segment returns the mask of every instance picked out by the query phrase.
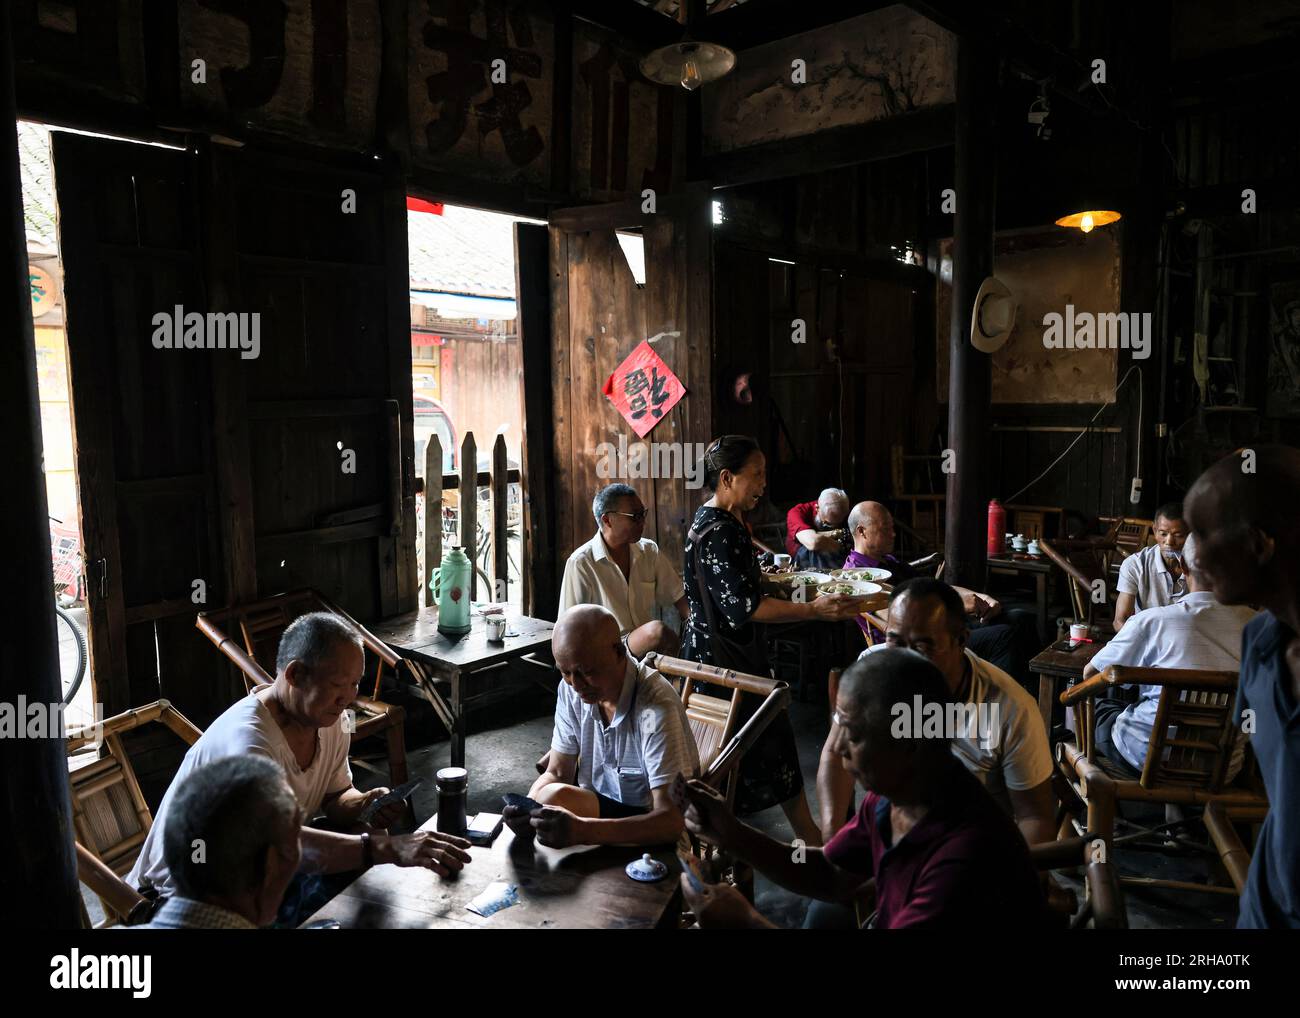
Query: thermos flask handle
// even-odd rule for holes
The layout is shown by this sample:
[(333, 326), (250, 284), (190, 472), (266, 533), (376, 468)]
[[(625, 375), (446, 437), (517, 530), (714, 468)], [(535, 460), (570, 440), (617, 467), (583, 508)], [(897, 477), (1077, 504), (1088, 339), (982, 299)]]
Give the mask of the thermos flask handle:
[(433, 570), (429, 586), (432, 592), (434, 601), (440, 600), (440, 590), (439, 586), (441, 567), (438, 567)]

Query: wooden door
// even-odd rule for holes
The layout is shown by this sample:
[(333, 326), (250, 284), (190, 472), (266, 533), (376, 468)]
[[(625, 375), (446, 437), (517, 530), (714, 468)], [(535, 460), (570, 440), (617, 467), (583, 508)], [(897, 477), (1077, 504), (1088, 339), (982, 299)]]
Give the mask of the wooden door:
[(196, 612), (223, 602), (228, 590), (219, 533), (211, 422), (213, 361), (232, 356), (230, 351), (155, 348), (155, 314), (206, 310), (193, 153), (55, 132), (53, 150), (66, 295), (69, 372), (81, 519), (89, 592), (89, 633), (96, 690), (107, 716), (166, 696), (197, 724), (205, 727), (239, 692), (221, 658), (193, 626)]
[(216, 153), (213, 168), (214, 219), (223, 225), (215, 258), (229, 267), (228, 305), (263, 316), (261, 356), (238, 365), (222, 398), (231, 438), (241, 449), (230, 465), (230, 486), (239, 510), (228, 526), (248, 548), (243, 581), (259, 598), (301, 586), (313, 586), (361, 620), (371, 620), (416, 608), (414, 457), (405, 196), (396, 168), (367, 160), (310, 163), (246, 150)]
[[(639, 442), (674, 443), (707, 446), (712, 437), (711, 207), (708, 188), (698, 187), (676, 196), (660, 197), (658, 214), (643, 215), (637, 202), (560, 210), (550, 217), (552, 345), (551, 377), (554, 402), (555, 535), (558, 563), (596, 532), (591, 506), (594, 493), (611, 482), (624, 481), (636, 489), (649, 511), (644, 535), (656, 541), (675, 568), (681, 572), (685, 532), (695, 509), (710, 496), (703, 488), (689, 488), (683, 476), (652, 478), (602, 477), (598, 472), (602, 442), (617, 449), (621, 436), (629, 446)], [(686, 387), (687, 395), (641, 440), (601, 392), (606, 380), (633, 349), (646, 339)], [(639, 228), (645, 248), (646, 284), (638, 289), (615, 236), (616, 229)]]

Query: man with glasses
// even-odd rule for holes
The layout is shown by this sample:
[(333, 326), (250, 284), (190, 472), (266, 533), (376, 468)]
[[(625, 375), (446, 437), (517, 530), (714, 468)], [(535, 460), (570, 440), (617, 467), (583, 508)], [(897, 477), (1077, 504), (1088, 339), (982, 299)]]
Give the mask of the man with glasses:
[(617, 482), (602, 489), (593, 499), (593, 513), (599, 529), (597, 533), (569, 557), (564, 570), (558, 610), (561, 614), (577, 604), (603, 605), (617, 619), (623, 640), (631, 654), (639, 660), (652, 651), (676, 656), (680, 645), (679, 633), (658, 618), (661, 608), (673, 605), (684, 622), (688, 611), (682, 580), (654, 542), (642, 536), (648, 511), (632, 487)]

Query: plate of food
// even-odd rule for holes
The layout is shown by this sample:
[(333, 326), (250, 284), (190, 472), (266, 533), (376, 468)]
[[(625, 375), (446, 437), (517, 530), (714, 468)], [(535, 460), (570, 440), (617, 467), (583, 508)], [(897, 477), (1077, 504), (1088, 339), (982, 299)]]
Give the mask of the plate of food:
[(792, 588), (799, 587), (814, 587), (831, 581), (832, 577), (827, 573), (812, 571), (797, 571), (787, 576), (778, 577), (781, 581)]
[(816, 588), (818, 595), (831, 595), (835, 594), (859, 597), (865, 597), (882, 592), (883, 588), (879, 583), (844, 579), (839, 579), (820, 584)]
[(832, 571), (831, 575), (834, 580), (881, 582), (889, 580), (892, 575), (891, 571), (876, 567), (850, 567)]

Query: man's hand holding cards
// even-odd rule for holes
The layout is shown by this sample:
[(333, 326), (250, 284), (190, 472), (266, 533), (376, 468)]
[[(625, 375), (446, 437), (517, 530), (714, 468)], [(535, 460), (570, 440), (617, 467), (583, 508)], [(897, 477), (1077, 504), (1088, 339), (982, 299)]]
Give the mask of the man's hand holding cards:
[(542, 809), (542, 805), (528, 796), (515, 793), (506, 793), (503, 797), (503, 819), (517, 838), (531, 840), (535, 833), (530, 821), (535, 812)]

